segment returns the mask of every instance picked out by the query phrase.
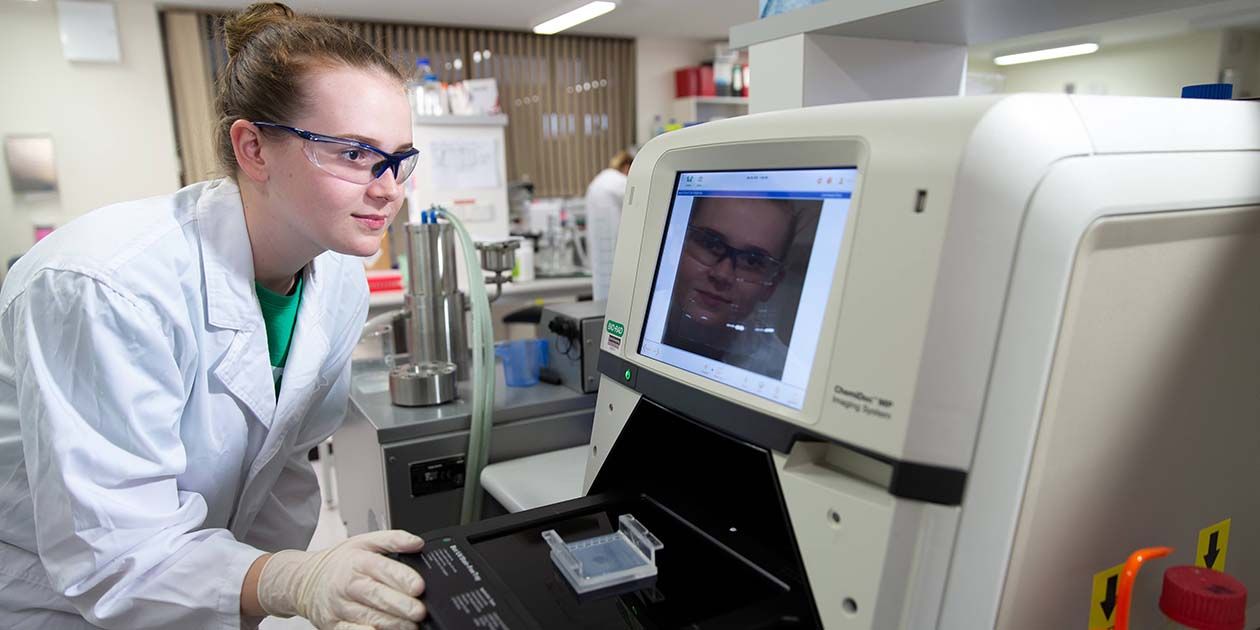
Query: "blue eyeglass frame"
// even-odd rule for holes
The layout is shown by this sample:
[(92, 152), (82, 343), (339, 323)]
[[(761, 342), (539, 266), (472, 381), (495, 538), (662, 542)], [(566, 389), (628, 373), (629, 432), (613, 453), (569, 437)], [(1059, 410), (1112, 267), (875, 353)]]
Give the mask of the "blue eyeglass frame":
[(250, 121), (256, 126), (279, 129), (295, 134), (304, 140), (335, 143), (367, 150), (381, 156), (382, 161), (372, 167), (372, 174), (374, 179), (380, 177), (386, 169), (390, 169), (397, 181), (400, 166), (403, 161), (419, 154), (419, 150), (414, 147), (399, 153), (390, 153), (370, 144), (351, 139), (325, 135), (295, 127), (263, 121)]
[(735, 257), (739, 255), (747, 256), (751, 255), (768, 259), (774, 266), (773, 273), (777, 273), (784, 268), (785, 262), (775, 257), (758, 251), (742, 249), (731, 246), (721, 235), (708, 229), (690, 226), (686, 228), (687, 239), (696, 234), (703, 238), (711, 239), (710, 242), (721, 245), (725, 250), (715, 263), (709, 266), (716, 266), (729, 259), (735, 265)]

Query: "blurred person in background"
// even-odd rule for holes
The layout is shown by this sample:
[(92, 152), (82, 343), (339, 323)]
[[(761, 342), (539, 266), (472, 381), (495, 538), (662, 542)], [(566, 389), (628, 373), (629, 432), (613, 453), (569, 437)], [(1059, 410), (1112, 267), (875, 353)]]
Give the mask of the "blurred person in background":
[(594, 300), (607, 300), (616, 241), (627, 183), (627, 177), (635, 155), (634, 147), (618, 152), (610, 161), (609, 166), (598, 174), (589, 185), (585, 197), (585, 204), (587, 215), (587, 237), (592, 269), (594, 293)]

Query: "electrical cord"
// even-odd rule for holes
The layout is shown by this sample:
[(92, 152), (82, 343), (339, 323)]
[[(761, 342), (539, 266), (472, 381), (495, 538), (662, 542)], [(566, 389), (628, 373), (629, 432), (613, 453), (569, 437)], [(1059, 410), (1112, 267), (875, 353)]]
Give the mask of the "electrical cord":
[[(580, 332), (579, 326), (568, 320), (552, 319), (548, 324), (548, 330), (557, 336), (556, 349), (560, 354), (573, 361), (581, 359)], [(561, 349), (560, 340), (565, 341), (565, 348)], [(576, 357), (572, 354), (576, 348)]]

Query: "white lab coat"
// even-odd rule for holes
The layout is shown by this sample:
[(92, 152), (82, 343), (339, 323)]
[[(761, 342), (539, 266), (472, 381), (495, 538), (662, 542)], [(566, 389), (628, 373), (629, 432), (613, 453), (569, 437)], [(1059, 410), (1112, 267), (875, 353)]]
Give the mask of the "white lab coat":
[(367, 314), (367, 287), (359, 260), (327, 252), (307, 266), (293, 340), (277, 401), (263, 320), (255, 293), (251, 252), (238, 187), (229, 179), (192, 185), (172, 195), (106, 207), (72, 222), (36, 246), (9, 274), (0, 293), (0, 629), (137, 628), (241, 628), (239, 593), (246, 570), (264, 551), (307, 547), (318, 517), (320, 498), (307, 450), (334, 432), (343, 420), (348, 398), (349, 358)]
[(617, 169), (607, 168), (599, 173), (589, 185), (585, 197), (588, 249), (592, 267), (594, 300), (607, 300), (610, 285), (615, 247), (627, 182), (627, 176)]

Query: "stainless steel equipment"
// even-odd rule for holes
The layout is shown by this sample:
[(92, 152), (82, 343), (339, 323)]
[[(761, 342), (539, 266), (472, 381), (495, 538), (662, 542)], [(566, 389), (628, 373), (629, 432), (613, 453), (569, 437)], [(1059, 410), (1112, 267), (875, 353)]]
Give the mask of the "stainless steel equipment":
[(598, 360), (600, 339), (604, 323), (606, 304), (603, 300), (548, 305), (543, 309), (539, 326), (539, 334), (545, 334), (550, 346), (549, 368), (560, 380), (561, 384), (581, 393), (595, 393), (598, 389), (599, 383)]
[[(436, 406), (404, 407), (393, 404), (387, 387), (392, 371), (378, 358), (355, 361), (347, 419), (334, 437), (339, 510), (351, 535), (386, 528), (426, 531), (459, 523), (471, 413), (469, 382), (458, 383), (459, 397), (451, 403)], [(489, 463), (497, 462), (589, 444), (596, 396), (545, 383), (527, 388), (506, 388), (500, 373), (497, 386)], [(496, 503), (486, 498), (487, 514)], [(374, 350), (368, 342), (363, 350)]]
[[(382, 338), (388, 355), (407, 355), (408, 362), (398, 366), (390, 375), (389, 386), (394, 404), (405, 406), (437, 405), (449, 402), (457, 396), (454, 382), (467, 380), (470, 375), (470, 356), (465, 316), (467, 302), (459, 287), (456, 259), (456, 233), (449, 223), (426, 220), (420, 223), (407, 223), (408, 259), (408, 285), (405, 297), (405, 308), (391, 320), (392, 335), (383, 327), (371, 334)], [(516, 240), (478, 244), (482, 268), (495, 274), (487, 281), (496, 284), (496, 299), (502, 292), (502, 284), (511, 280), (510, 273), (515, 263)], [(405, 330), (403, 347), (398, 347), (398, 328)]]
[[(449, 224), (426, 222), (408, 224), (408, 284), (402, 318), (395, 317), (391, 326), (403, 325), (406, 350), (410, 361), (394, 367), (389, 374), (388, 387), (394, 404), (405, 406), (436, 405), (452, 401), (456, 395), (455, 381), (468, 377), (470, 359), (464, 325), (464, 299), (458, 289), (457, 268), (455, 262), (455, 233)], [(376, 332), (388, 341), (398, 337), (383, 330)]]
[(389, 388), (394, 404), (405, 406), (428, 406), (441, 404), (453, 400), (457, 393), (456, 364), (446, 362), (438, 363), (408, 363), (392, 368), (389, 377)]
[(456, 235), (451, 225), (446, 223), (408, 223), (408, 286), (405, 303), (408, 319), (406, 339), (408, 351), (414, 364), (448, 362), (456, 364), (459, 379), (463, 380), (468, 376), (469, 357), (464, 315), (464, 299), (459, 290), (455, 251)]
[(496, 289), (495, 295), (489, 299), (493, 301), (502, 295), (502, 284), (511, 281), (511, 273), (515, 265), (515, 251), (519, 246), (519, 241), (513, 240), (491, 242), (482, 242), (477, 244), (477, 248), (480, 254), (482, 268), (495, 274), (487, 281), (495, 283)]

